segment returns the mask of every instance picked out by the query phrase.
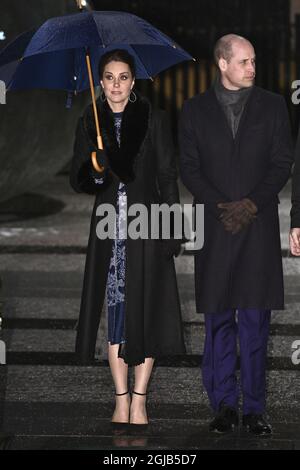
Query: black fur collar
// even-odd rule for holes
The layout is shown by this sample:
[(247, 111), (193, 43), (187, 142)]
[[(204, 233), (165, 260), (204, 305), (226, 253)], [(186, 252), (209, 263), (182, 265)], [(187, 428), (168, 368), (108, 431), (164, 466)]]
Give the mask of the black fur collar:
[[(99, 98), (97, 101), (97, 106), (103, 143), (112, 171), (119, 177), (122, 182), (127, 183), (134, 180), (135, 177), (134, 170), (136, 159), (140, 152), (144, 143), (149, 126), (150, 114), (150, 103), (144, 98), (142, 98), (137, 95), (137, 99), (135, 103), (128, 102), (122, 116), (121, 135), (121, 144), (119, 148), (115, 133), (113, 112), (106, 101), (103, 103)], [(89, 136), (96, 147), (96, 132), (92, 105), (90, 105), (85, 112), (84, 119), (85, 125)]]

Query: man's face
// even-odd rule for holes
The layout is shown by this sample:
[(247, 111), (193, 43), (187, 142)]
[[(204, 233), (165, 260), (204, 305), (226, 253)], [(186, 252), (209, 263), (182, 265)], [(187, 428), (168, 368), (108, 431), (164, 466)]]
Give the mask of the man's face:
[(253, 86), (255, 75), (255, 52), (253, 47), (248, 41), (235, 41), (232, 46), (232, 51), (233, 55), (229, 63), (223, 58), (220, 59), (219, 64), (223, 85), (227, 88), (233, 90), (237, 90), (241, 88)]

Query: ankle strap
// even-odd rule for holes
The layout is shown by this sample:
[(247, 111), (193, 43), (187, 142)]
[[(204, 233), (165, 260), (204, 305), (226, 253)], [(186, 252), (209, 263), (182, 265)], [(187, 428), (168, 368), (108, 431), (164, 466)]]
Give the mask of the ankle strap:
[(121, 396), (125, 395), (129, 393), (128, 389), (126, 392), (122, 393), (115, 393), (115, 396)]
[(140, 393), (133, 390), (132, 393), (137, 395), (144, 396), (148, 394), (146, 393)]

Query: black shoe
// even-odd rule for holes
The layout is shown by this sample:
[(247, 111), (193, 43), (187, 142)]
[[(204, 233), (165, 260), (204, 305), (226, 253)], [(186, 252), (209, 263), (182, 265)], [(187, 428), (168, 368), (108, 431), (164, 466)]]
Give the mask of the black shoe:
[(238, 415), (236, 409), (233, 408), (225, 404), (220, 405), (220, 410), (209, 426), (209, 430), (214, 432), (225, 433), (234, 431), (235, 427), (238, 426)]
[[(147, 430), (148, 426), (149, 423), (132, 423), (130, 418), (130, 426), (132, 431), (134, 429), (139, 431), (143, 431)], [(132, 393), (133, 394), (141, 396), (147, 396), (147, 393), (140, 393), (133, 390)]]
[(248, 415), (243, 415), (243, 420), (242, 418), (243, 426), (246, 428), (247, 432), (257, 435), (268, 435), (272, 434), (272, 429), (269, 423), (268, 424), (262, 415), (256, 414), (246, 414)]
[[(129, 423), (129, 414), (128, 416), (128, 420), (125, 422), (111, 421), (111, 427), (115, 430), (117, 431), (122, 430), (127, 428)], [(129, 391), (125, 391), (127, 392), (119, 393), (115, 393), (115, 396), (123, 396), (129, 394)]]

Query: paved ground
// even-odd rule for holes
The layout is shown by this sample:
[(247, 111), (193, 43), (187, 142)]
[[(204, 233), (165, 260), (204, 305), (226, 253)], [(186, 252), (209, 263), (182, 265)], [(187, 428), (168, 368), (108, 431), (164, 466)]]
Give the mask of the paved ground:
[[(0, 273), (3, 282), (2, 297), (3, 328), (0, 336), (7, 344), (7, 365), (0, 368), (1, 429), (12, 438), (2, 443), (2, 447), (8, 446), (12, 449), (104, 449), (123, 448), (172, 449), (300, 449), (300, 365), (293, 365), (291, 358), (293, 341), (300, 338), (300, 260), (288, 256), (289, 202), (290, 186), (286, 187), (281, 196), (280, 211), (286, 294), (286, 311), (273, 313), (268, 358), (268, 413), (275, 431), (271, 438), (252, 438), (241, 430), (229, 436), (210, 435), (206, 429), (211, 415), (201, 381), (200, 369), (204, 336), (203, 316), (195, 314), (193, 283), (193, 257), (186, 253), (175, 261), (183, 311), (185, 336), (188, 353), (185, 357), (166, 358), (156, 363), (150, 387), (148, 406), (151, 422), (147, 430), (140, 433), (128, 430), (116, 435), (109, 423), (113, 407), (113, 387), (107, 362), (100, 357), (91, 367), (80, 367), (75, 364), (73, 354), (76, 322), (78, 315), (90, 216), (93, 199), (89, 196), (76, 194), (69, 188), (67, 176), (61, 174), (39, 190), (0, 208)], [(181, 188), (182, 199), (187, 202), (190, 196)]]

